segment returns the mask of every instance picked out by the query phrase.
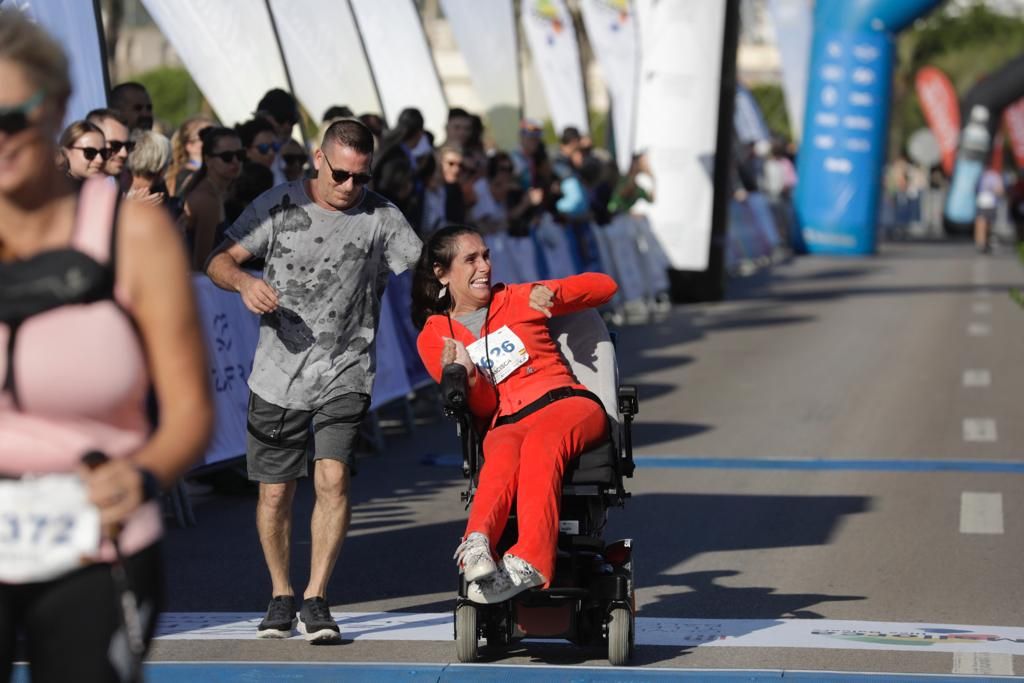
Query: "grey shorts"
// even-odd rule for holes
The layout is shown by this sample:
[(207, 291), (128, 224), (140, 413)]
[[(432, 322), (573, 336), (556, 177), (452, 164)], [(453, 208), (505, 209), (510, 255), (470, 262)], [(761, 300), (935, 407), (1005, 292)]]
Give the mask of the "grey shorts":
[(348, 465), (351, 473), (355, 474), (355, 448), (360, 426), (370, 404), (370, 396), (359, 393), (343, 394), (312, 410), (284, 408), (266, 401), (251, 392), (248, 410), (247, 439), (247, 470), (249, 480), (267, 483), (283, 483), (307, 476), (307, 455), (312, 435), (313, 459), (327, 459), (336, 460)]

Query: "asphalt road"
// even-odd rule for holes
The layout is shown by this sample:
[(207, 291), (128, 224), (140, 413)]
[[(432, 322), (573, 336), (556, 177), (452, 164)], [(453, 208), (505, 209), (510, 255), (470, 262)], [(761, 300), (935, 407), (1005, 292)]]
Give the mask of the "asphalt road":
[[(625, 509), (611, 511), (608, 536), (636, 539), (639, 617), (662, 619), (759, 620), (813, 619), (977, 625), (995, 628), (1021, 626), (1024, 531), (1024, 467), (1002, 471), (991, 463), (1024, 463), (1021, 400), (1024, 390), (1024, 313), (1006, 292), (1024, 284), (1024, 270), (1008, 250), (981, 258), (966, 244), (895, 243), (870, 260), (844, 260), (802, 257), (731, 284), (727, 302), (679, 307), (655, 321), (620, 329), (619, 359), (623, 380), (640, 386), (641, 414), (635, 427), (635, 455), (647, 456), (630, 486), (634, 496)], [(354, 486), (355, 518), (328, 592), (336, 611), (446, 613), (452, 608), (456, 576), (450, 557), (466, 519), (458, 494), (463, 480), (448, 456), (457, 453), (453, 430), (424, 402), (413, 434), (389, 428), (384, 452), (364, 456)], [(270, 591), (253, 523), (254, 495), (243, 491), (194, 496), (198, 527), (168, 529), (168, 612), (261, 612)], [(753, 668), (947, 673), (959, 666), (950, 652), (799, 647), (712, 647), (643, 645), (636, 650), (638, 666)], [(286, 642), (161, 640), (152, 647), (151, 660), (385, 661), (448, 662), (455, 658), (451, 641), (347, 641), (338, 647), (314, 648), (294, 638)], [(604, 653), (551, 643), (520, 645), (488, 659), (499, 663), (604, 664)], [(298, 592), (308, 568), (310, 490), (303, 486), (297, 503), (293, 574)], [(992, 672), (1024, 671), (1020, 656), (1004, 655)]]

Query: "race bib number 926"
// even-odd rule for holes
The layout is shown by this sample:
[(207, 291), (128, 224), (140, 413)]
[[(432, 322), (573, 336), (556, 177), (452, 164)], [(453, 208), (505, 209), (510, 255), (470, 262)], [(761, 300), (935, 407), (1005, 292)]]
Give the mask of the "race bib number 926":
[(510, 375), (518, 368), (529, 361), (529, 355), (525, 346), (521, 339), (506, 325), (482, 338), (467, 347), (467, 352), (474, 363), (488, 378), (493, 377), (494, 383), (500, 383)]

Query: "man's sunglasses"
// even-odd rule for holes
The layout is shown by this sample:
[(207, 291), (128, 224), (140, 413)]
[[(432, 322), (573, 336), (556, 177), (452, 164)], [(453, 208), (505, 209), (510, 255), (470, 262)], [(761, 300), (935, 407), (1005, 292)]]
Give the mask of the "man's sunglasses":
[(325, 152), (323, 158), (329, 169), (331, 171), (332, 177), (335, 183), (342, 184), (346, 182), (351, 178), (356, 186), (360, 186), (368, 184), (372, 179), (371, 174), (361, 173), (353, 173), (343, 170), (335, 170), (331, 164)]
[(151, 113), (153, 110), (153, 106), (150, 102), (149, 104), (137, 104), (133, 105), (132, 109), (137, 112), (141, 112), (145, 111)]
[(43, 90), (39, 90), (26, 101), (18, 105), (0, 108), (0, 131), (11, 136), (28, 128), (31, 124), (28, 117), (40, 104), (44, 98)]
[(109, 148), (98, 149), (93, 147), (71, 147), (71, 149), (81, 150), (86, 160), (91, 162), (95, 159), (97, 155), (101, 156), (103, 160), (107, 160), (111, 157), (112, 153), (111, 149)]
[(209, 155), (219, 159), (225, 163), (231, 163), (234, 159), (239, 162), (243, 162), (247, 160), (247, 154), (244, 150), (238, 149), (240, 150), (226, 151)]
[(128, 153), (131, 153), (134, 149), (136, 145), (136, 141), (120, 141), (112, 140), (107, 143), (112, 155), (118, 155), (122, 149), (126, 149)]
[(283, 154), (282, 157), (285, 163), (289, 165), (294, 164), (304, 164), (308, 161), (308, 157), (303, 154)]
[(276, 141), (272, 143), (262, 143), (254, 145), (260, 154), (266, 154), (272, 150), (275, 153), (279, 151), (281, 147), (280, 143)]

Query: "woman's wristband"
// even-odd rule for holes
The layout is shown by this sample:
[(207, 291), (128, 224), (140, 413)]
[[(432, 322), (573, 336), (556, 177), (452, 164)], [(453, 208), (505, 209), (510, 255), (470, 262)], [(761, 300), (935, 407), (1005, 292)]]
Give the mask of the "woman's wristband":
[(144, 503), (155, 499), (162, 493), (162, 487), (156, 475), (149, 469), (142, 467), (137, 467), (142, 479), (142, 497)]

